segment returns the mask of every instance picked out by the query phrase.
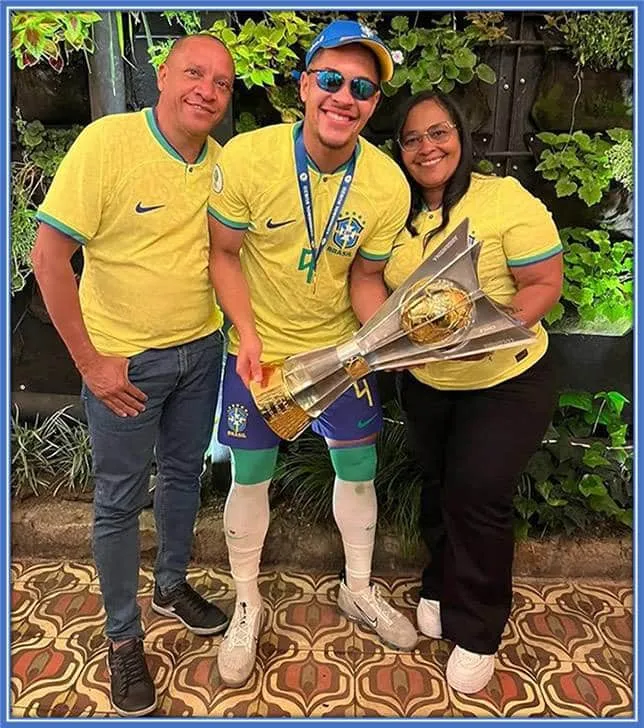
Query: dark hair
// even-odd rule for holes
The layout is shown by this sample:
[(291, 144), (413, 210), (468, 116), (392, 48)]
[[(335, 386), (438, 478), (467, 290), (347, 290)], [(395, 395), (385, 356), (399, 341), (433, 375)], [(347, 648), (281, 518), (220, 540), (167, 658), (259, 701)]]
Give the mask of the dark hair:
[(444, 192), (442, 218), (441, 224), (434, 229), (426, 236), (425, 244), (435, 235), (448, 225), (451, 208), (462, 198), (469, 188), (473, 166), (472, 142), (470, 132), (462, 111), (450, 97), (437, 90), (430, 89), (416, 94), (409, 98), (399, 110), (393, 142), (393, 155), (408, 180), (411, 190), (411, 209), (405, 227), (414, 235), (419, 234), (412, 222), (421, 210), (424, 202), (421, 187), (408, 172), (402, 160), (402, 151), (398, 142), (410, 111), (417, 105), (429, 100), (434, 100), (447, 111), (456, 126), (461, 145), (461, 155), (458, 166), (447, 184)]

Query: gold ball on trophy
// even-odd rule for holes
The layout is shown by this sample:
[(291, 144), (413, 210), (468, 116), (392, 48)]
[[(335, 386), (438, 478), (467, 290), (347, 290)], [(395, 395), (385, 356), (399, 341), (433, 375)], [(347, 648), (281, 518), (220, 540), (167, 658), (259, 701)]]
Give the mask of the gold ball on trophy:
[(466, 290), (453, 281), (446, 279), (435, 279), (423, 278), (412, 285), (401, 301), (401, 326), (411, 341), (420, 345), (445, 343), (456, 334), (463, 334), (473, 321), (474, 303)]

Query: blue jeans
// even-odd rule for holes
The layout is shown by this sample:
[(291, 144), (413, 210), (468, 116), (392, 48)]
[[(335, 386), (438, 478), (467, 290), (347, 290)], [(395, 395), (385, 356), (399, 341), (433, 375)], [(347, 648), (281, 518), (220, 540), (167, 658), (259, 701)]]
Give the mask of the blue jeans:
[(82, 395), (89, 425), (95, 480), (93, 548), (107, 617), (106, 634), (115, 641), (143, 636), (137, 596), (139, 572), (139, 516), (148, 499), (148, 486), (151, 467), (155, 455), (158, 473), (154, 501), (154, 512), (158, 538), (155, 580), (164, 591), (184, 581), (191, 552), (194, 525), (200, 502), (200, 478), (203, 468), (203, 459), (213, 428), (222, 364), (223, 338), (218, 332), (189, 343), (165, 349), (150, 349), (130, 358), (128, 373), (130, 380), (148, 396), (145, 411), (133, 417), (118, 417), (84, 385)]

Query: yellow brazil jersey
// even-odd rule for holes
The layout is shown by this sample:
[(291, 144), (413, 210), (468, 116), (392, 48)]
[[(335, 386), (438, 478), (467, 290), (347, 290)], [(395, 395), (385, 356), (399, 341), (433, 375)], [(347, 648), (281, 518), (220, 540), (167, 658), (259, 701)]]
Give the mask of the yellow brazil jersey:
[(207, 223), (207, 203), (212, 173), (220, 146), (210, 138), (194, 164), (187, 163), (162, 135), (151, 108), (140, 112), (111, 115), (98, 119), (83, 130), (63, 160), (36, 218), (82, 243), (84, 266), (79, 293), (84, 322), (96, 350), (106, 355), (130, 356), (150, 348), (164, 348), (195, 340), (220, 328), (224, 319), (215, 301), (208, 270), (209, 242)]
[[(248, 284), (258, 333), (263, 343), (262, 361), (273, 361), (321, 346), (336, 345), (348, 339), (360, 327), (351, 307), (348, 280), (350, 266), (357, 253), (370, 260), (387, 260), (393, 244), (408, 215), (410, 196), (408, 185), (398, 166), (387, 156), (364, 139), (359, 140), (354, 176), (338, 217), (318, 262), (316, 275), (312, 275), (310, 246), (297, 180), (295, 158), (295, 140), (301, 129), (300, 123), (274, 125), (236, 136), (224, 146), (215, 169), (208, 212), (226, 226), (246, 230), (240, 256), (241, 265)], [(320, 240), (344, 177), (342, 168), (331, 174), (321, 173), (309, 158), (308, 165), (316, 241)], [(233, 327), (230, 333), (230, 351), (238, 352), (238, 336)]]
[[(481, 289), (496, 302), (508, 305), (517, 290), (511, 269), (542, 261), (561, 252), (562, 247), (551, 215), (543, 204), (533, 196), (513, 177), (502, 178), (473, 174), (469, 190), (452, 209), (448, 226), (430, 240), (425, 251), (423, 241), (426, 234), (441, 223), (441, 211), (422, 211), (414, 222), (419, 235), (413, 236), (405, 229), (399, 236), (385, 271), (385, 280), (390, 288), (395, 289), (443, 242), (465, 218), (469, 218), (469, 231), (481, 244), (478, 273)], [(421, 381), (439, 389), (473, 389), (490, 387), (517, 375), (526, 370), (542, 357), (547, 348), (547, 333), (539, 322), (532, 328), (538, 337), (530, 344), (499, 350), (482, 360), (432, 362), (409, 371)]]

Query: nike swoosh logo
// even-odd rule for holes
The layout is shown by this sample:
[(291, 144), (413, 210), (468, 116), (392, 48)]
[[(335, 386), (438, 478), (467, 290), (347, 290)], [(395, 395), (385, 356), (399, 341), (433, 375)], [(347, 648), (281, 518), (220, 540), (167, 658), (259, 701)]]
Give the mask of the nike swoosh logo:
[(375, 419), (378, 415), (376, 414), (365, 420), (359, 420), (357, 424), (358, 429), (362, 429), (364, 428)]
[(371, 617), (364, 612), (357, 603), (354, 602), (354, 604), (357, 609), (361, 614), (366, 622), (374, 629), (378, 628), (377, 627), (378, 621), (377, 617), (375, 618)]
[(278, 228), (295, 222), (295, 219), (292, 219), (280, 222), (273, 222), (272, 218), (269, 218), (266, 223), (266, 228), (273, 229)]
[(135, 207), (135, 211), (140, 214), (152, 211), (163, 207), (166, 205), (145, 206), (139, 201)]

